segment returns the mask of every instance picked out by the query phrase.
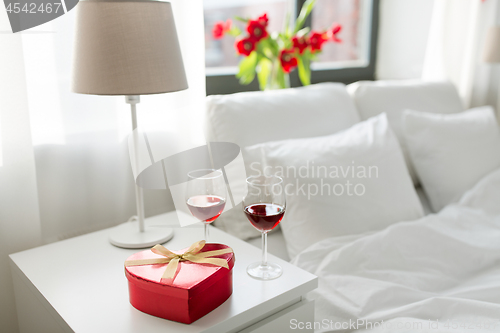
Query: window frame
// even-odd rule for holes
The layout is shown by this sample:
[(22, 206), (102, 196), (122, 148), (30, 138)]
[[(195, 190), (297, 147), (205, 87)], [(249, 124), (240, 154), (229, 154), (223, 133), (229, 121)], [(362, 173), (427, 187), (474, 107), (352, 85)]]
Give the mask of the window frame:
[[(332, 82), (340, 82), (347, 84), (362, 80), (374, 80), (376, 68), (376, 54), (378, 38), (380, 0), (372, 0), (369, 43), (368, 62), (367, 66), (361, 66), (337, 68), (325, 69), (313, 69), (311, 76), (311, 83)], [(228, 94), (247, 91), (259, 91), (259, 86), (257, 79), (248, 85), (241, 85), (235, 75), (236, 73), (218, 74), (206, 73), (206, 89), (207, 95), (222, 94)], [(290, 86), (295, 87), (302, 86), (298, 77), (297, 71), (290, 72)], [(300, 9), (306, 0), (296, 0), (296, 8)], [(305, 26), (311, 26), (311, 14), (306, 21)]]

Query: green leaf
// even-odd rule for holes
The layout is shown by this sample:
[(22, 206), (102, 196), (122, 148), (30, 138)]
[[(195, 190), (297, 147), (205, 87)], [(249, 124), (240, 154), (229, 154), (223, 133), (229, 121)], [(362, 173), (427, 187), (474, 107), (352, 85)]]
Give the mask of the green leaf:
[(269, 60), (269, 51), (268, 38), (265, 38), (256, 44), (256, 50), (258, 55), (257, 64), (259, 63), (261, 58), (268, 58)]
[(239, 16), (235, 16), (234, 18), (239, 21), (246, 23), (250, 20)]
[(277, 57), (279, 53), (279, 47), (277, 42), (273, 38), (269, 37), (260, 41), (258, 45), (262, 45), (262, 51), (263, 55), (269, 58)]
[(236, 37), (242, 34), (242, 31), (237, 27), (233, 27), (228, 31), (227, 32), (228, 34), (234, 37)]
[(300, 13), (296, 21), (296, 25), (294, 31), (294, 36), (303, 26), (307, 18), (310, 14), (315, 4), (316, 0), (307, 0), (303, 5), (301, 9)]
[(278, 48), (279, 50), (284, 49), (288, 49), (293, 45), (291, 39), (286, 37), (284, 34), (280, 33), (279, 33), (277, 37), (278, 43)]
[(310, 85), (310, 79), (311, 75), (309, 67), (307, 63), (308, 63), (307, 59), (305, 59), (301, 56), (299, 56), (298, 59), (298, 73), (301, 83), (305, 86)]
[(260, 89), (263, 90), (267, 87), (268, 79), (272, 69), (272, 63), (269, 59), (265, 58), (263, 58), (259, 61), (257, 69), (257, 73)]
[(236, 75), (237, 78), (239, 78), (240, 84), (247, 85), (251, 83), (255, 77), (255, 72), (257, 64), (257, 52), (253, 51), (250, 55), (241, 60), (239, 66), (239, 71)]
[(304, 36), (308, 33), (309, 33), (311, 29), (310, 27), (306, 27), (298, 31), (296, 35), (299, 37), (303, 37)]
[(284, 24), (284, 33), (287, 38), (291, 38), (290, 20), (291, 13), (289, 12), (291, 11), (287, 11), (287, 12)]

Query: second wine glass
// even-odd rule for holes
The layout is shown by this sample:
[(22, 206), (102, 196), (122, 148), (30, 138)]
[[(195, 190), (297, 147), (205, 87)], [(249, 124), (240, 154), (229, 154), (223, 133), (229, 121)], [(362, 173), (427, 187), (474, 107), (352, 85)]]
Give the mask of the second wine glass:
[(206, 242), (208, 242), (209, 233), (208, 225), (217, 219), (224, 210), (226, 201), (226, 187), (222, 171), (213, 169), (200, 169), (188, 172), (188, 178), (186, 196), (186, 203), (192, 215), (204, 223), (204, 237)]
[(252, 225), (262, 233), (262, 261), (254, 263), (248, 266), (247, 273), (252, 277), (263, 280), (272, 280), (282, 275), (282, 268), (277, 264), (268, 262), (267, 257), (267, 233), (276, 227), (280, 222), (284, 215), (286, 207), (286, 198), (282, 178), (275, 176), (253, 176), (247, 178), (248, 191), (247, 195), (243, 198), (243, 209), (245, 214)]

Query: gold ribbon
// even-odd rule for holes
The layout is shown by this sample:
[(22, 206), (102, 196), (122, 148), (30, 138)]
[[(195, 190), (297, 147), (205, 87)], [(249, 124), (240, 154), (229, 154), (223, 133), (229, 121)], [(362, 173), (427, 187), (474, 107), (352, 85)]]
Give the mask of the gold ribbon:
[(168, 263), (165, 271), (161, 279), (173, 280), (176, 275), (178, 264), (181, 261), (189, 261), (202, 264), (204, 263), (226, 268), (229, 269), (229, 267), (226, 259), (218, 258), (208, 258), (211, 257), (234, 252), (231, 248), (227, 248), (218, 250), (203, 252), (199, 252), (205, 245), (205, 241), (201, 240), (191, 245), (184, 253), (178, 254), (172, 252), (161, 245), (156, 245), (150, 250), (154, 253), (162, 256), (166, 258), (159, 258), (135, 260), (129, 260), (125, 261), (125, 266), (138, 266), (143, 265), (164, 264)]

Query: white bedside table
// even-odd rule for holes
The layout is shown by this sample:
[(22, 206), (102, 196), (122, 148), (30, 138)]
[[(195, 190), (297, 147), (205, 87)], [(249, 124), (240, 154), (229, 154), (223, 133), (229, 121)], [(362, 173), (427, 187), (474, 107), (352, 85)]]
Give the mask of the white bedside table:
[[(21, 332), (53, 333), (64, 332), (90, 333), (107, 332), (113, 333), (200, 332), (273, 332), (277, 333), (290, 331), (290, 319), (305, 322), (314, 320), (314, 303), (304, 299), (306, 293), (316, 288), (318, 283), (317, 277), (270, 254), (269, 260), (280, 264), (285, 272), (280, 278), (270, 281), (258, 281), (247, 275), (246, 266), (261, 259), (261, 250), (216, 228), (210, 228), (210, 242), (222, 243), (231, 246), (235, 253), (235, 265), (233, 269), (233, 294), (225, 303), (204, 317), (189, 325), (174, 322), (158, 318), (142, 313), (131, 306), (128, 299), (128, 288), (123, 266), (125, 259), (138, 250), (117, 249), (108, 242), (108, 229), (10, 255), (20, 328)], [(173, 250), (184, 248), (203, 237), (201, 225), (182, 228), (176, 228), (174, 238), (164, 245)], [(148, 222), (161, 226), (178, 226), (175, 213), (168, 213), (151, 218)]]

